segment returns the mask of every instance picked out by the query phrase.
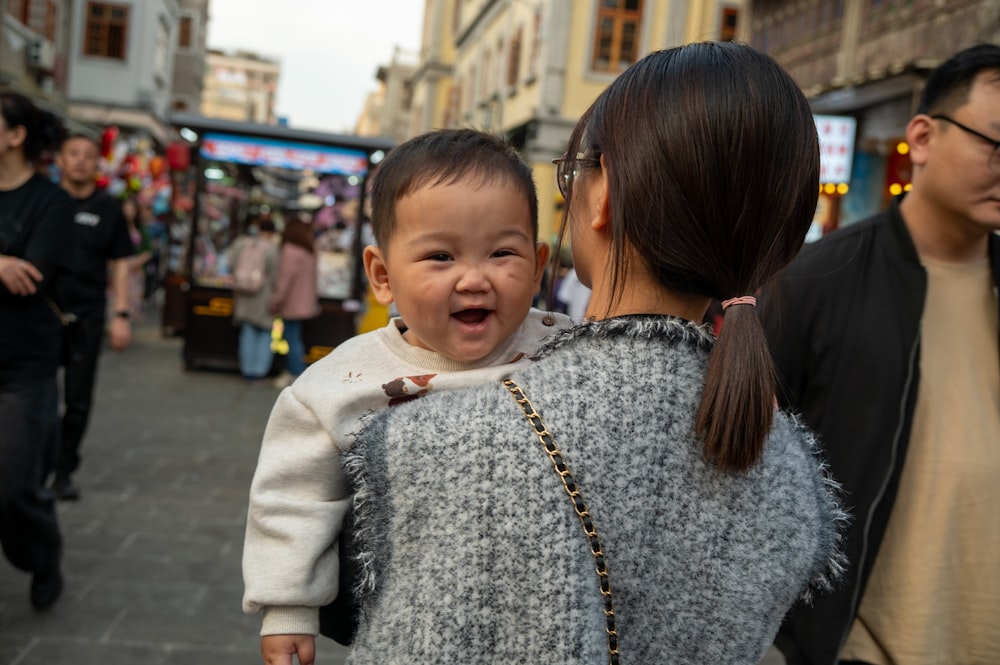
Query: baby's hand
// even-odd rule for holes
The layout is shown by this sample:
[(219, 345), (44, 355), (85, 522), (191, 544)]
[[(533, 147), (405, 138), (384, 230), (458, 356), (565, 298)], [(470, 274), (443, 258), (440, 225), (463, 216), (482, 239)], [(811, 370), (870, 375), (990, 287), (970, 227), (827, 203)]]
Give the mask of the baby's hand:
[(299, 665), (314, 665), (315, 655), (315, 639), (313, 635), (307, 634), (290, 634), (286, 635), (269, 635), (261, 638), (261, 651), (265, 665), (294, 665), (293, 654), (297, 654)]

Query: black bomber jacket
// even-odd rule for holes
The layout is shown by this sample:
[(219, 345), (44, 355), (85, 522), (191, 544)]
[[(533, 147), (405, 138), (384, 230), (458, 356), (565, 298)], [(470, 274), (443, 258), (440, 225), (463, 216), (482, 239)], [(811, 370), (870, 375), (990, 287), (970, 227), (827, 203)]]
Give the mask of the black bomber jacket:
[[(853, 517), (843, 546), (850, 564), (841, 589), (816, 599), (811, 606), (797, 606), (788, 614), (775, 643), (791, 665), (833, 665), (851, 627), (892, 510), (906, 453), (920, 376), (920, 327), (927, 286), (926, 276), (895, 199), (885, 211), (805, 247), (762, 298), (761, 313), (778, 373), (778, 399), (782, 406), (800, 414), (817, 435), (833, 476), (844, 488), (844, 504)], [(1000, 236), (990, 235), (989, 252), (995, 295), (1000, 278)]]

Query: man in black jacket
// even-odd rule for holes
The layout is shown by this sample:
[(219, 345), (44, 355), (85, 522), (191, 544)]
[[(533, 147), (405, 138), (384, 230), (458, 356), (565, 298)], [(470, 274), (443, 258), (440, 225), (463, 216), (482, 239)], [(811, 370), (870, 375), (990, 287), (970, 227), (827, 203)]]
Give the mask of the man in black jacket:
[(985, 45), (963, 50), (933, 71), (927, 80), (918, 112), (909, 122), (906, 134), (913, 166), (912, 190), (873, 218), (848, 227), (806, 248), (766, 296), (762, 312), (779, 375), (779, 402), (798, 413), (818, 432), (834, 478), (842, 484), (854, 520), (844, 543), (851, 566), (843, 589), (790, 612), (776, 642), (791, 665), (831, 665), (838, 662), (892, 665), (996, 662), (1000, 649), (1000, 399), (997, 289), (1000, 279), (1000, 179), (1000, 46)]

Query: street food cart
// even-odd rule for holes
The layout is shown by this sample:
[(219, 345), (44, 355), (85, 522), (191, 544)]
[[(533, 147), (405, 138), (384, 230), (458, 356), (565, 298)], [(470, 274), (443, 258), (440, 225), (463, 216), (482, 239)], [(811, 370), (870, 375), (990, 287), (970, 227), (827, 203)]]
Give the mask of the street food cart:
[[(388, 140), (292, 129), (287, 127), (234, 122), (183, 115), (171, 119), (183, 140), (172, 145), (176, 165), (172, 172), (176, 218), (171, 225), (170, 267), (164, 281), (163, 333), (182, 336), (184, 366), (238, 367), (238, 327), (233, 324), (232, 266), (227, 263), (227, 248), (245, 229), (246, 222), (262, 215), (273, 219), (280, 233), (284, 221), (296, 215), (312, 220), (319, 265), (320, 316), (304, 323), (303, 332), (308, 362), (312, 362), (355, 333), (355, 321), (366, 294), (360, 254), (370, 232), (364, 215), (367, 177), (394, 144)], [(189, 153), (180, 159), (176, 153), (186, 147)]]

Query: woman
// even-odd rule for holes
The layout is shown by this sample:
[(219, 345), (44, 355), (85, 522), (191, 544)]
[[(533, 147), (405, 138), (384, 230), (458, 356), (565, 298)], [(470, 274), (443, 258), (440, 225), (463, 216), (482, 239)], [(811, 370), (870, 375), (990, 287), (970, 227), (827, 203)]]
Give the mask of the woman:
[(71, 245), (64, 240), (73, 230), (73, 204), (65, 192), (34, 170), (44, 150), (57, 149), (61, 128), (53, 116), (41, 113), (28, 98), (14, 92), (0, 91), (0, 433), (0, 545), (13, 566), (32, 574), (29, 599), (36, 610), (48, 610), (57, 600), (64, 584), (60, 568), (61, 544), (53, 494), (44, 484), (57, 449), (58, 410), (56, 378), (62, 334), (61, 310), (54, 292), (56, 274), (69, 268)]
[[(356, 484), (354, 536), (363, 573), (357, 590), (362, 609), (350, 664), (460, 662), (755, 664), (764, 656), (789, 605), (829, 586), (844, 565), (837, 547), (841, 510), (814, 451), (814, 438), (791, 417), (774, 409), (772, 363), (751, 294), (794, 257), (810, 224), (818, 188), (819, 149), (810, 107), (792, 79), (770, 58), (744, 45), (702, 42), (651, 54), (622, 74), (590, 107), (576, 126), (557, 174), (566, 200), (574, 266), (592, 293), (585, 322), (551, 337), (534, 362), (512, 374), (513, 382), (426, 397), (370, 418), (345, 464)], [(725, 322), (717, 339), (701, 321), (712, 298), (725, 301)]]
[(234, 272), (234, 306), (233, 321), (240, 326), (238, 354), (241, 372), (248, 384), (255, 385), (264, 380), (271, 370), (273, 355), (271, 347), (274, 316), (271, 312), (271, 301), (278, 274), (279, 254), (275, 239), (275, 224), (270, 218), (261, 218), (248, 224), (248, 233), (240, 237), (234, 242), (228, 257), (228, 262)]
[(275, 385), (280, 388), (286, 387), (305, 370), (305, 350), (302, 337), (302, 321), (319, 316), (319, 307), (317, 293), (317, 278), (318, 262), (314, 247), (314, 239), (311, 226), (308, 222), (293, 218), (286, 223), (282, 236), (277, 283), (271, 299), (271, 312), (283, 319), (284, 337), (288, 344), (287, 369), (275, 379)]
[(146, 266), (152, 257), (149, 241), (145, 231), (145, 217), (149, 214), (148, 207), (144, 208), (136, 196), (129, 196), (121, 204), (123, 214), (126, 220), (129, 236), (136, 253), (128, 259), (128, 272), (129, 309), (137, 319), (141, 319), (145, 297), (146, 271)]

